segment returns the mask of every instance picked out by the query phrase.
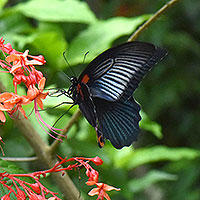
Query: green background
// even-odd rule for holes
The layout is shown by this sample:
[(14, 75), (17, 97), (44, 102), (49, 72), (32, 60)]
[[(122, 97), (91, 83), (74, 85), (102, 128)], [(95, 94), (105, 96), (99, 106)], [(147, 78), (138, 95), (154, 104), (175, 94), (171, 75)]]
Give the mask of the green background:
[[(156, 200), (196, 200), (200, 199), (200, 162), (199, 158), (200, 154), (200, 69), (199, 63), (200, 47), (200, 5), (199, 0), (182, 0), (172, 7), (150, 26), (139, 36), (138, 40), (150, 42), (168, 50), (168, 56), (161, 62), (145, 77), (134, 96), (142, 107), (141, 133), (138, 142), (133, 147), (116, 150), (107, 142), (103, 149), (97, 148), (95, 132), (88, 124), (84, 118), (80, 118), (68, 134), (68, 138), (59, 147), (57, 153), (62, 156), (83, 156), (88, 157), (99, 156), (105, 161), (101, 167), (94, 167), (100, 172), (100, 181), (121, 188), (121, 192), (109, 192), (110, 197), (115, 200), (149, 199)], [(125, 42), (136, 29), (140, 25), (168, 1), (161, 0), (138, 0), (101, 0), (85, 1), (67, 0), (63, 1), (55, 0), (47, 0), (13, 1), (0, 0), (0, 35), (16, 49), (22, 51), (29, 49), (31, 55), (43, 54), (47, 61), (47, 65), (35, 68), (42, 71), (47, 79), (47, 87), (69, 88), (70, 83), (61, 71), (70, 76), (74, 75), (62, 56), (65, 50), (67, 59), (77, 76), (92, 59), (104, 50), (114, 45)], [(19, 157), (27, 157), (36, 155), (7, 115), (7, 121), (0, 129), (0, 134), (5, 142), (3, 146), (6, 156)], [(48, 111), (41, 114), (47, 123), (53, 124), (56, 120), (68, 107), (67, 105), (52, 110), (48, 109), (63, 101), (63, 98), (47, 98), (44, 104)], [(85, 199), (95, 199), (95, 197), (88, 197), (87, 192), (91, 189), (85, 185), (86, 178), (83, 171), (81, 171), (82, 180), (78, 180), (79, 172), (70, 172), (69, 174)], [(28, 172), (39, 170), (45, 168), (38, 161), (30, 163), (11, 163)], [(33, 114), (30, 119), (45, 141), (50, 143), (54, 140), (43, 132)], [(0, 79), (5, 85), (8, 91), (14, 91), (10, 84), (12, 80), (9, 75), (0, 74)], [(76, 110), (74, 107), (56, 126), (63, 128)], [(43, 183), (53, 190), (59, 191), (52, 179), (46, 179)], [(28, 106), (24, 108), (28, 113), (33, 107)], [(83, 64), (84, 55), (88, 50), (89, 52)], [(0, 194), (3, 195), (5, 191), (0, 187)], [(24, 90), (22, 85), (20, 92)]]

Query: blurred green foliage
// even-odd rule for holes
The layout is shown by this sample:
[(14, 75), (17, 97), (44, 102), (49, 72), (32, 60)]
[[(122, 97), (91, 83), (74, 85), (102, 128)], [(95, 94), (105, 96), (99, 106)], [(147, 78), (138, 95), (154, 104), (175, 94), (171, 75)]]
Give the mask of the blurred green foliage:
[[(104, 160), (104, 165), (98, 168), (100, 175), (100, 181), (122, 188), (121, 192), (111, 192), (112, 199), (120, 200), (145, 199), (161, 200), (165, 199), (176, 200), (200, 200), (200, 162), (199, 158), (200, 134), (200, 125), (199, 121), (200, 113), (200, 69), (199, 65), (200, 45), (200, 5), (199, 0), (182, 0), (171, 8), (152, 25), (140, 35), (139, 40), (151, 42), (168, 50), (169, 54), (143, 81), (135, 95), (138, 102), (142, 105), (143, 111), (142, 115), (143, 119), (140, 124), (142, 129), (138, 142), (133, 147), (116, 150), (107, 142), (103, 150), (97, 147), (94, 130), (88, 124), (84, 118), (80, 118), (79, 122), (75, 124), (68, 134), (68, 139), (61, 144), (57, 153), (64, 156), (83, 156), (90, 157), (98, 155)], [(81, 72), (89, 61), (104, 50), (114, 44), (124, 43), (135, 29), (147, 19), (167, 1), (157, 0), (153, 1), (143, 0), (138, 1), (128, 0), (95, 0), (91, 1), (65, 0), (61, 1), (57, 0), (48, 1), (46, 0), (12, 1), (0, 0), (0, 35), (15, 48), (21, 51), (28, 49), (32, 55), (43, 54), (47, 62), (46, 66), (38, 67), (45, 75), (48, 87), (67, 88), (70, 84), (60, 71), (64, 71), (69, 76), (73, 75), (63, 57), (63, 51), (67, 53), (67, 59), (77, 75)], [(0, 133), (6, 143), (3, 147), (6, 155), (16, 157), (31, 156), (35, 154), (8, 116), (5, 125), (0, 127)], [(69, 107), (65, 105), (54, 110), (41, 113), (47, 123), (52, 124)], [(69, 174), (81, 191), (82, 195), (89, 199), (86, 194), (89, 190), (85, 183), (84, 172), (80, 171), (83, 178), (79, 181), (76, 171)], [(33, 171), (44, 168), (40, 163), (15, 163), (26, 171)], [(44, 139), (51, 144), (52, 139), (42, 131), (34, 116), (31, 116), (31, 121)], [(77, 108), (74, 108), (58, 122), (58, 127), (64, 127)], [(63, 101), (62, 98), (48, 98), (45, 102), (46, 107), (50, 108)], [(13, 90), (10, 86), (11, 80), (9, 75), (1, 74), (0, 76), (8, 91)], [(55, 190), (54, 183), (49, 180), (47, 184)], [(83, 64), (84, 54), (89, 51), (87, 56)], [(31, 107), (27, 106), (26, 111), (31, 111)], [(22, 86), (19, 91), (23, 93), (24, 88)]]

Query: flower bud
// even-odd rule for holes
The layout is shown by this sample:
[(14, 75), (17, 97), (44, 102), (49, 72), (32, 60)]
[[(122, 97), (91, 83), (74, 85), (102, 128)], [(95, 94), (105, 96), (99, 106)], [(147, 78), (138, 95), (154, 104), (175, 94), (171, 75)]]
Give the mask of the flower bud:
[(103, 160), (99, 157), (97, 156), (93, 158), (92, 157), (91, 161), (98, 166), (98, 165), (102, 165), (103, 164)]

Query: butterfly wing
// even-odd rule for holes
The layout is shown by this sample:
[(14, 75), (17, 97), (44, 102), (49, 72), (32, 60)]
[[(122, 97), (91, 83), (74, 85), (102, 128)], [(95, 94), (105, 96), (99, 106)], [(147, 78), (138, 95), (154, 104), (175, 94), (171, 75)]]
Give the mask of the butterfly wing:
[(132, 93), (137, 87), (141, 80), (144, 76), (152, 67), (154, 65), (166, 55), (166, 50), (156, 47), (152, 44), (143, 42), (128, 42), (112, 48), (107, 50), (95, 58), (86, 68), (82, 73), (79, 78), (79, 82), (86, 82), (89, 87), (93, 97), (98, 97), (110, 101), (115, 101), (119, 99), (123, 94), (130, 84), (132, 85)]
[(120, 99), (120, 100), (115, 102), (111, 102), (98, 98), (94, 99), (95, 105), (96, 105), (98, 121), (99, 125), (98, 130), (100, 134), (99, 135), (103, 134), (103, 138), (105, 138), (109, 140), (115, 148), (120, 149), (125, 146), (130, 146), (134, 140), (135, 141), (136, 141), (139, 133), (139, 122), (141, 119), (140, 114), (139, 116), (140, 107), (137, 103), (133, 98), (134, 97), (129, 97), (132, 91), (131, 87), (129, 87)]
[(90, 124), (94, 127), (98, 126), (97, 125), (97, 118), (95, 106), (92, 99), (91, 94), (87, 85), (83, 83), (80, 83), (77, 89), (78, 89), (78, 93), (77, 102), (82, 113)]

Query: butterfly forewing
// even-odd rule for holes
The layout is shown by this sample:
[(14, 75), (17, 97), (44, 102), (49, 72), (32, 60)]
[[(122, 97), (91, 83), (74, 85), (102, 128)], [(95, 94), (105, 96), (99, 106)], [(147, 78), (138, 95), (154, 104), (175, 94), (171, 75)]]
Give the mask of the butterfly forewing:
[(119, 99), (131, 82), (133, 91), (137, 88), (139, 83), (144, 76), (152, 67), (155, 64), (166, 54), (166, 51), (153, 45), (149, 43), (139, 42), (129, 42), (110, 49), (104, 52), (94, 59), (87, 67), (82, 73), (79, 78), (80, 83), (83, 79), (86, 73), (89, 77), (87, 84), (89, 87), (93, 97), (98, 97), (110, 101), (115, 101)]

